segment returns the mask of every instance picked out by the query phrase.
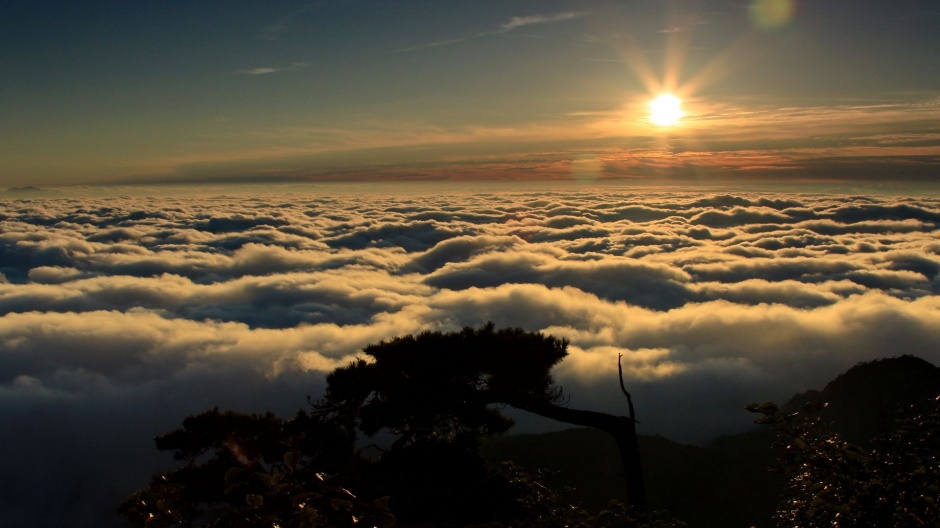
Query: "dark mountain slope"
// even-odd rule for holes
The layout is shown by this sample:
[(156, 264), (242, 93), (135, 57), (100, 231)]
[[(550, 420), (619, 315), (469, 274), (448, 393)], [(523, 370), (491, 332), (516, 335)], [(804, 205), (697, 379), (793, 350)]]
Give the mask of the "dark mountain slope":
[[(668, 510), (693, 526), (750, 526), (768, 515), (776, 503), (777, 491), (783, 483), (779, 476), (768, 474), (767, 469), (774, 459), (770, 446), (772, 437), (762, 430), (751, 434), (725, 438), (708, 448), (678, 444), (660, 436), (640, 436), (640, 443), (649, 500), (651, 508)], [(593, 511), (603, 507), (613, 498), (623, 498), (625, 491), (616, 446), (606, 433), (592, 429), (581, 428), (541, 434), (509, 435), (494, 439), (485, 446), (484, 453), (492, 461), (512, 460), (530, 471), (540, 468), (549, 469), (547, 483), (556, 490), (564, 490), (564, 499)]]
[(812, 390), (794, 396), (783, 408), (795, 411), (801, 409), (805, 403), (815, 401), (830, 404), (819, 413), (832, 429), (851, 442), (862, 443), (886, 432), (891, 428), (899, 406), (913, 406), (916, 412), (926, 410), (930, 401), (940, 395), (940, 369), (925, 360), (909, 355), (883, 359), (858, 364), (828, 383), (822, 391)]
[[(768, 471), (776, 457), (771, 448), (773, 435), (769, 428), (717, 439), (710, 447), (697, 447), (678, 444), (662, 437), (640, 437), (640, 443), (650, 507), (668, 510), (694, 527), (768, 527), (774, 525), (771, 518), (784, 482), (782, 476)], [(833, 429), (852, 441), (865, 441), (889, 428), (898, 405), (923, 407), (940, 393), (940, 368), (912, 355), (858, 364), (836, 378), (823, 389), (795, 395), (785, 407), (798, 410), (805, 401), (822, 401), (831, 403), (822, 413)], [(484, 448), (485, 455), (492, 461), (513, 460), (530, 471), (542, 468), (551, 469), (550, 485), (559, 490), (566, 489), (565, 500), (593, 509), (601, 508), (612, 498), (623, 498), (624, 490), (616, 447), (606, 433), (590, 429), (570, 429), (565, 431), (531, 435), (510, 435), (492, 439)]]

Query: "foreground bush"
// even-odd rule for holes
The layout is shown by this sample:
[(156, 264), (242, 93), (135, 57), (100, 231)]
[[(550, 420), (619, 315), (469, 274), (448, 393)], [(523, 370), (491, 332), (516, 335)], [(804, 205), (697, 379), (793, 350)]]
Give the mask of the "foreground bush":
[(900, 409), (893, 429), (867, 446), (857, 445), (844, 440), (824, 423), (818, 413), (826, 404), (809, 403), (798, 413), (785, 413), (772, 403), (748, 405), (748, 410), (762, 415), (755, 422), (773, 427), (777, 434), (777, 446), (781, 452), (780, 468), (789, 479), (784, 498), (776, 515), (779, 526), (808, 528), (823, 527), (911, 527), (940, 526), (940, 398), (929, 411), (918, 415), (909, 409)]

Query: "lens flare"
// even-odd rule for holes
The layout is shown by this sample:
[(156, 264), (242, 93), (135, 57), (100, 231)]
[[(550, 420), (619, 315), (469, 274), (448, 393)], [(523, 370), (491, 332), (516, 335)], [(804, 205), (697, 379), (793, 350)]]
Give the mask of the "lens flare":
[(754, 0), (750, 5), (750, 14), (752, 19), (756, 25), (764, 29), (776, 29), (784, 26), (793, 18), (795, 7), (792, 0)]

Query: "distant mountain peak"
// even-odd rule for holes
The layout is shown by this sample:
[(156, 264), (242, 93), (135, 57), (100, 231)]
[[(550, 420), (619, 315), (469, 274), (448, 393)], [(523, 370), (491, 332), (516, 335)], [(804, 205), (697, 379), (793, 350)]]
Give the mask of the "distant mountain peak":
[(830, 405), (819, 414), (831, 423), (831, 428), (850, 441), (863, 442), (890, 429), (900, 407), (912, 407), (916, 411), (925, 409), (929, 401), (940, 395), (940, 368), (921, 358), (911, 355), (903, 355), (898, 357), (885, 358), (857, 364), (831, 381), (821, 390), (812, 390), (794, 396), (784, 407), (790, 410), (800, 410), (805, 403), (813, 401), (825, 402)]

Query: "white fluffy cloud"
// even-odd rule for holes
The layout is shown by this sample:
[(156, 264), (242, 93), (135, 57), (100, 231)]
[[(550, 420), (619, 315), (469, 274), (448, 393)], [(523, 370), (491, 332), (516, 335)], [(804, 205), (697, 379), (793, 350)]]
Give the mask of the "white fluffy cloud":
[[(30, 475), (18, 490), (2, 490), (0, 525), (24, 522), (48, 500), (39, 490), (55, 476), (57, 493), (77, 497), (49, 514), (49, 523), (108, 525), (115, 502), (167, 461), (154, 454), (148, 439), (179, 423), (183, 416), (216, 405), (251, 411), (289, 412), (323, 390), (323, 374), (354, 357), (366, 344), (426, 329), (451, 329), (488, 322), (547, 332), (571, 340), (570, 356), (554, 372), (575, 405), (621, 412), (615, 365), (620, 353), (645, 431), (697, 442), (748, 426), (750, 417), (739, 409), (750, 400), (779, 399), (820, 384), (859, 361), (910, 353), (940, 363), (940, 282), (940, 201), (811, 194), (704, 194), (665, 189), (529, 191), (416, 195), (413, 187), (407, 194), (306, 196), (301, 193), (243, 197), (6, 200), (0, 205), (0, 419), (7, 423), (0, 473)], [(82, 471), (113, 475), (108, 484), (94, 484)], [(82, 460), (81, 469), (63, 473), (63, 459)]]

